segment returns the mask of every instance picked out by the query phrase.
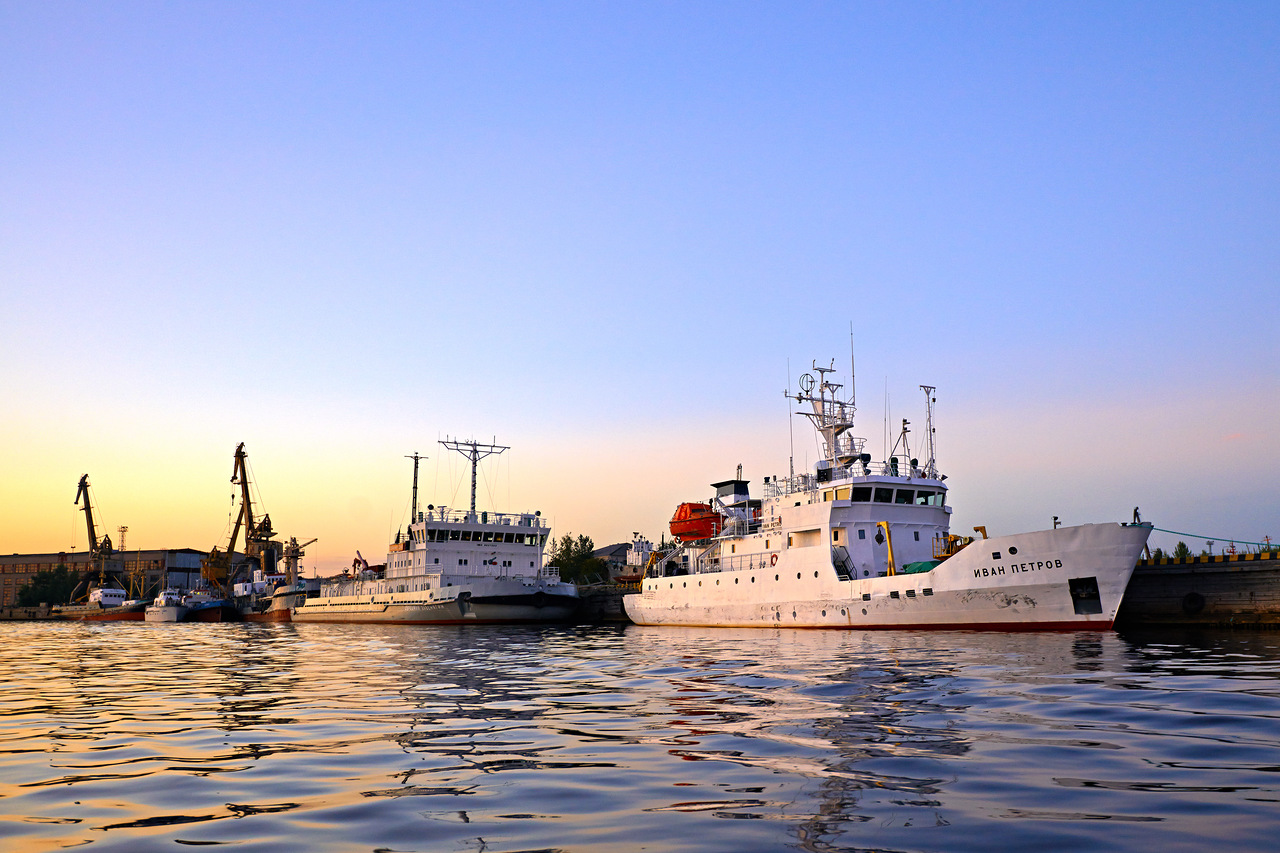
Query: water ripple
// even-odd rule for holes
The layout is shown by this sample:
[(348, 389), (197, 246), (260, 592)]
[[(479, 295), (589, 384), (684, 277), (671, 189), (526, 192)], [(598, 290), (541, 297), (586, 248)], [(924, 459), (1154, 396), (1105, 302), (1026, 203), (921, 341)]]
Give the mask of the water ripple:
[(0, 623), (8, 647), (25, 650), (0, 663), (0, 847), (17, 851), (83, 846), (128, 851), (167, 845), (233, 845), (239, 850), (686, 850), (985, 850), (996, 847), (1197, 850), (1225, 845), (1244, 851), (1273, 849), (1275, 803), (1280, 799), (1280, 638), (1263, 634), (1164, 635), (727, 631), (673, 629), (90, 624)]

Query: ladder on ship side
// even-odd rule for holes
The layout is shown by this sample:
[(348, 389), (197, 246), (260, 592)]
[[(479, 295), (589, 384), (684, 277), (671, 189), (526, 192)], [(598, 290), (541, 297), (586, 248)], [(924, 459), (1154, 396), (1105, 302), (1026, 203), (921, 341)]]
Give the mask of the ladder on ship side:
[(832, 546), (832, 565), (838, 577), (844, 581), (852, 580), (856, 575), (851, 559), (846, 548), (841, 545)]

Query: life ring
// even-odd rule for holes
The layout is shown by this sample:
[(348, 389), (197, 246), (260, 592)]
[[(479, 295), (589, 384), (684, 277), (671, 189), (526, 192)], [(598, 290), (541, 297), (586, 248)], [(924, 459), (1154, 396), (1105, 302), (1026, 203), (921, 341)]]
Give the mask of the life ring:
[(778, 558), (778, 554), (771, 555), (771, 559), (770, 566), (776, 566)]

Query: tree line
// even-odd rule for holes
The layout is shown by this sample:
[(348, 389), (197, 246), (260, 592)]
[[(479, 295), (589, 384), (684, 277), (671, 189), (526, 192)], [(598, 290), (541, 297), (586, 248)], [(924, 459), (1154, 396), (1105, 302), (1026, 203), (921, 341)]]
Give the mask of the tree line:
[(69, 603), (77, 588), (93, 576), (93, 572), (87, 571), (83, 573), (73, 572), (64, 564), (59, 564), (56, 568), (39, 570), (30, 581), (19, 589), (15, 604), (20, 607), (34, 607), (44, 603), (52, 605)]
[(607, 564), (603, 559), (593, 556), (594, 546), (593, 540), (585, 535), (580, 535), (575, 538), (571, 533), (567, 533), (552, 543), (548, 564), (557, 567), (562, 580), (575, 583), (583, 583), (607, 578)]
[[(1189, 546), (1183, 541), (1179, 541), (1171, 552), (1166, 552), (1159, 548), (1155, 548), (1152, 552), (1152, 558), (1157, 560), (1162, 559), (1189, 559), (1198, 556), (1203, 557), (1214, 556), (1213, 548), (1215, 540), (1206, 540), (1208, 548), (1202, 550), (1198, 555), (1193, 553)], [(1250, 549), (1246, 547), (1239, 553), (1264, 553), (1260, 547)]]

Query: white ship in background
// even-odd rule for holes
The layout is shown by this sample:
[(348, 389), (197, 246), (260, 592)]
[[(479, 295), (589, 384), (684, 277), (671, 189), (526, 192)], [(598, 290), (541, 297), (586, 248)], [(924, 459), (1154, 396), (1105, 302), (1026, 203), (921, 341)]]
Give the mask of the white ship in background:
[(835, 369), (815, 366), (814, 373), (801, 376), (799, 393), (791, 394), (821, 436), (824, 452), (813, 473), (763, 479), (763, 498), (752, 498), (739, 466), (737, 478), (713, 484), (717, 494), (709, 503), (682, 503), (670, 525), (681, 546), (647, 571), (639, 593), (624, 597), (627, 616), (640, 625), (750, 626), (861, 628), (1110, 629), (1138, 557), (1150, 533), (1151, 525), (1091, 524), (1006, 536), (976, 540), (950, 535), (947, 488), (934, 460), (933, 387), (923, 386), (927, 402), (925, 464), (910, 455), (907, 421), (887, 462), (873, 463), (862, 438), (852, 437), (854, 404), (838, 397), (842, 386), (829, 380)]
[(468, 511), (430, 505), (424, 513), (417, 510), (417, 479), (420, 456), (415, 455), (411, 522), (405, 539), (398, 535), (390, 547), (384, 573), (380, 575), (361, 562), (353, 577), (323, 583), (318, 597), (308, 598), (292, 610), (292, 622), (496, 623), (561, 621), (571, 617), (579, 604), (576, 586), (561, 581), (557, 568), (543, 566), (543, 556), (550, 530), (539, 513), (501, 513), (476, 510), (476, 469), (480, 459), (508, 448), (474, 441), (440, 441), (441, 445), (464, 454), (471, 462), (471, 499)]

